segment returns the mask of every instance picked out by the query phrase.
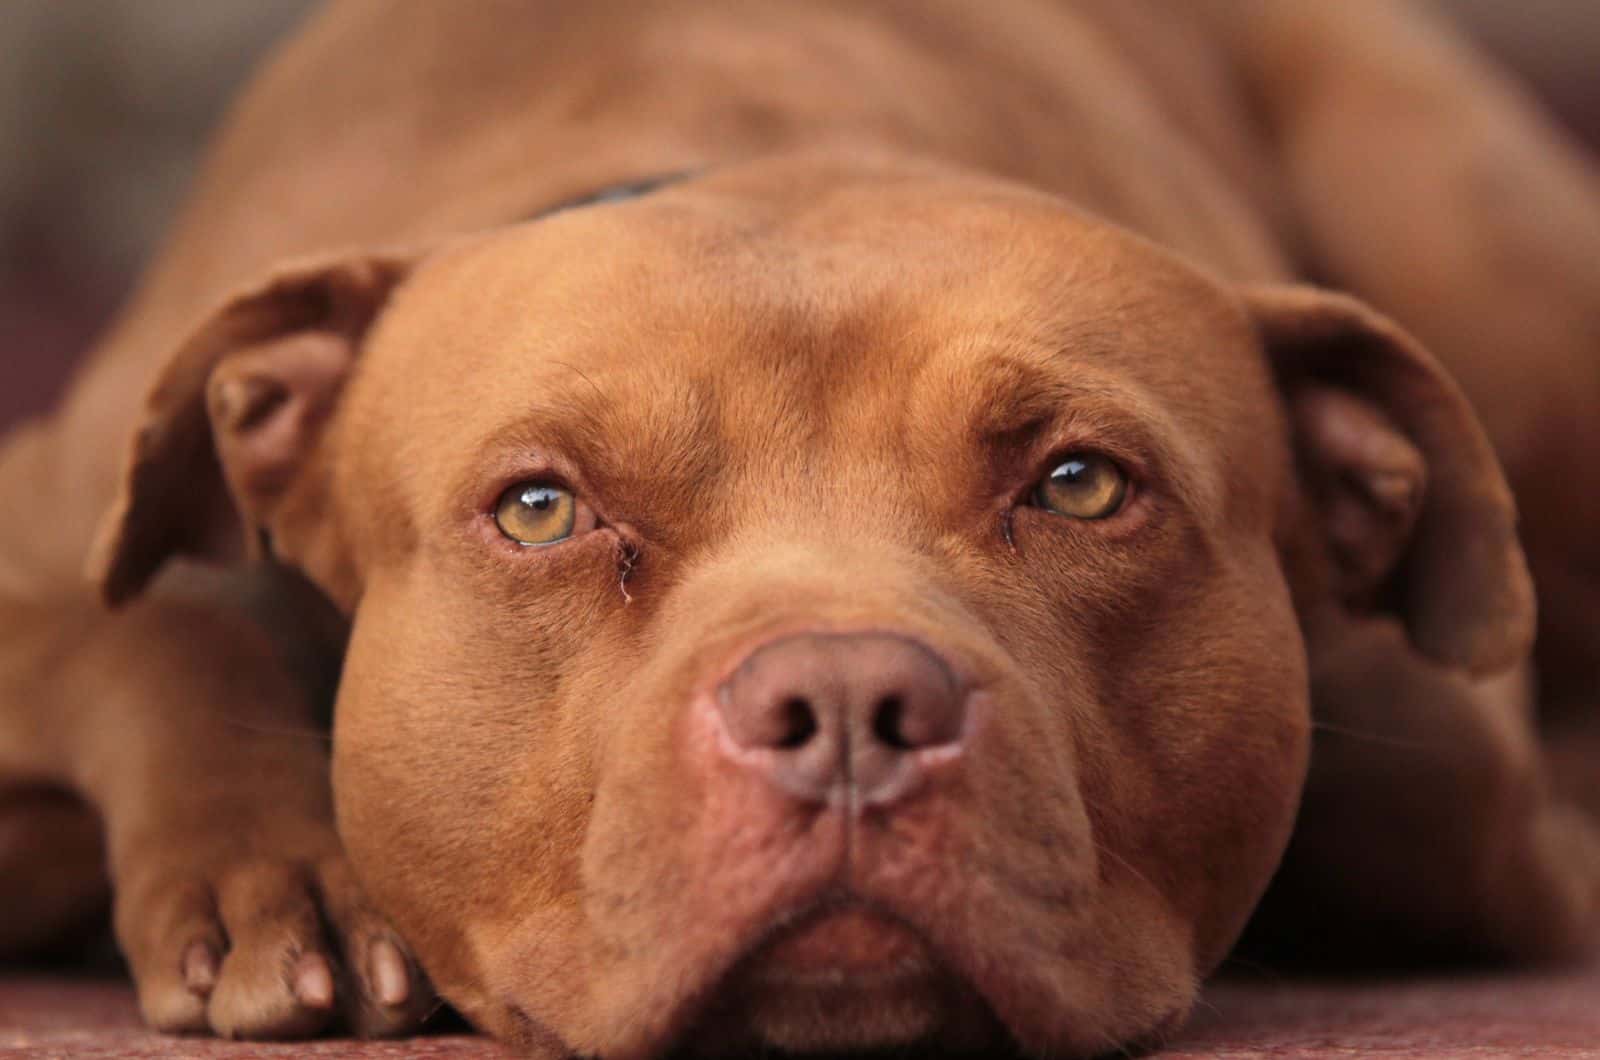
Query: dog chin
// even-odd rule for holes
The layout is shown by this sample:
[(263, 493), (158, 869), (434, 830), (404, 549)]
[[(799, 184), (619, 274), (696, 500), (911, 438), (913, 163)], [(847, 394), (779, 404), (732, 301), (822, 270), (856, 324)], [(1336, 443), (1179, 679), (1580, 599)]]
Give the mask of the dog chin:
[(784, 1054), (868, 1054), (887, 1051), (899, 1056), (913, 1046), (920, 1055), (951, 1053), (997, 1055), (1013, 1052), (1008, 1039), (976, 992), (948, 971), (919, 932), (894, 918), (859, 904), (821, 908), (781, 928), (740, 961), (714, 990), (705, 1010), (675, 1056), (720, 1056)]

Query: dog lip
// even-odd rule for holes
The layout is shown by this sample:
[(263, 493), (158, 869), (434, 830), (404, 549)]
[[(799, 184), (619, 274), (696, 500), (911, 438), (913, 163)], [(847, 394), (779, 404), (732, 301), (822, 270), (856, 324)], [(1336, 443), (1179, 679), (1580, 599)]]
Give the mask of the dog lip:
[(787, 922), (758, 943), (741, 963), (742, 977), (755, 986), (845, 988), (868, 988), (894, 985), (936, 975), (936, 960), (922, 934), (900, 919), (861, 899), (850, 897), (821, 903)]
[[(695, 1055), (699, 1043), (738, 1041), (763, 1054), (775, 1047), (765, 1022), (776, 1013), (796, 1012), (848, 1021), (831, 1031), (808, 1031), (824, 1039), (807, 1045), (775, 1046), (830, 1055), (852, 1055), (934, 1048), (946, 1033), (957, 1036), (946, 1044), (966, 1055), (1015, 1055), (1008, 1030), (1001, 1024), (980, 985), (944, 953), (936, 934), (893, 910), (895, 904), (840, 886), (778, 918), (700, 991), (672, 1039), (673, 1055)], [(872, 1037), (881, 1027), (856, 1041), (850, 1028), (873, 1024), (876, 1012), (921, 1013), (881, 1042)], [(778, 1015), (779, 1027), (787, 1025), (788, 1016)]]

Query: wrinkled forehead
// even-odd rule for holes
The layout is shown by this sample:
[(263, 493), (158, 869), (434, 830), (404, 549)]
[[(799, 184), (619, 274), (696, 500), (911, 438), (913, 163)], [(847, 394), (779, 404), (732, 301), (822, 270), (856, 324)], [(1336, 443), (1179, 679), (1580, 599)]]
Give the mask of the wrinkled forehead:
[(798, 444), (846, 435), (858, 449), (930, 420), (960, 431), (996, 434), (1063, 411), (1136, 423), (1176, 448), (1185, 435), (1225, 437), (1267, 392), (1266, 376), (1235, 303), (1201, 276), (1141, 241), (1030, 193), (950, 181), (890, 178), (812, 186), (695, 182), (616, 206), (579, 210), (491, 234), (434, 258), (406, 284), (369, 344), (367, 374), (381, 407), (406, 409), (407, 439), (446, 438), (469, 449), (521, 431), (532, 445), (603, 445), (611, 453), (640, 458), (693, 447), (687, 434), (758, 432)]

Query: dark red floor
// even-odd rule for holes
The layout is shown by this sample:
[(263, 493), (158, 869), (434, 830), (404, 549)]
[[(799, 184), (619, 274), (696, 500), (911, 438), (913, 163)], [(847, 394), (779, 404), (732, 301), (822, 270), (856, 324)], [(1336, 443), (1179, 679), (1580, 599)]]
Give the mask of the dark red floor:
[[(1346, 983), (1276, 981), (1225, 982), (1210, 989), (1190, 1028), (1158, 1056), (1228, 1060), (1289, 1057), (1328, 1058), (1389, 1058), (1600, 1057), (1600, 964), (1572, 972)], [(270, 1045), (167, 1038), (140, 1027), (130, 989), (119, 981), (0, 975), (0, 1057), (168, 1057), (176, 1059), (265, 1057), (486, 1058), (509, 1055), (485, 1040), (456, 1034), (388, 1042), (325, 1041)]]

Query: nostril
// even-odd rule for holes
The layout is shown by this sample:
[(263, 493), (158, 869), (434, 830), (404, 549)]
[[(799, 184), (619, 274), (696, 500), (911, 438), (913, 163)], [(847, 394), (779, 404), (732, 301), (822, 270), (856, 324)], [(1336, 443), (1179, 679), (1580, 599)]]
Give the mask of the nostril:
[(942, 657), (916, 640), (891, 634), (793, 634), (762, 645), (745, 657), (716, 690), (714, 706), (726, 748), (767, 753), (738, 757), (744, 767), (782, 774), (790, 794), (803, 775), (813, 796), (844, 781), (865, 791), (946, 759), (918, 753), (961, 743), (966, 726), (967, 691)]
[(912, 748), (912, 744), (906, 737), (904, 730), (904, 718), (905, 710), (903, 700), (897, 695), (891, 695), (881, 698), (875, 705), (872, 718), (872, 731), (877, 740), (888, 747), (898, 750), (908, 750)]
[(785, 699), (781, 708), (782, 731), (776, 745), (778, 749), (793, 750), (803, 747), (816, 734), (818, 726), (815, 712), (807, 699), (796, 696)]

